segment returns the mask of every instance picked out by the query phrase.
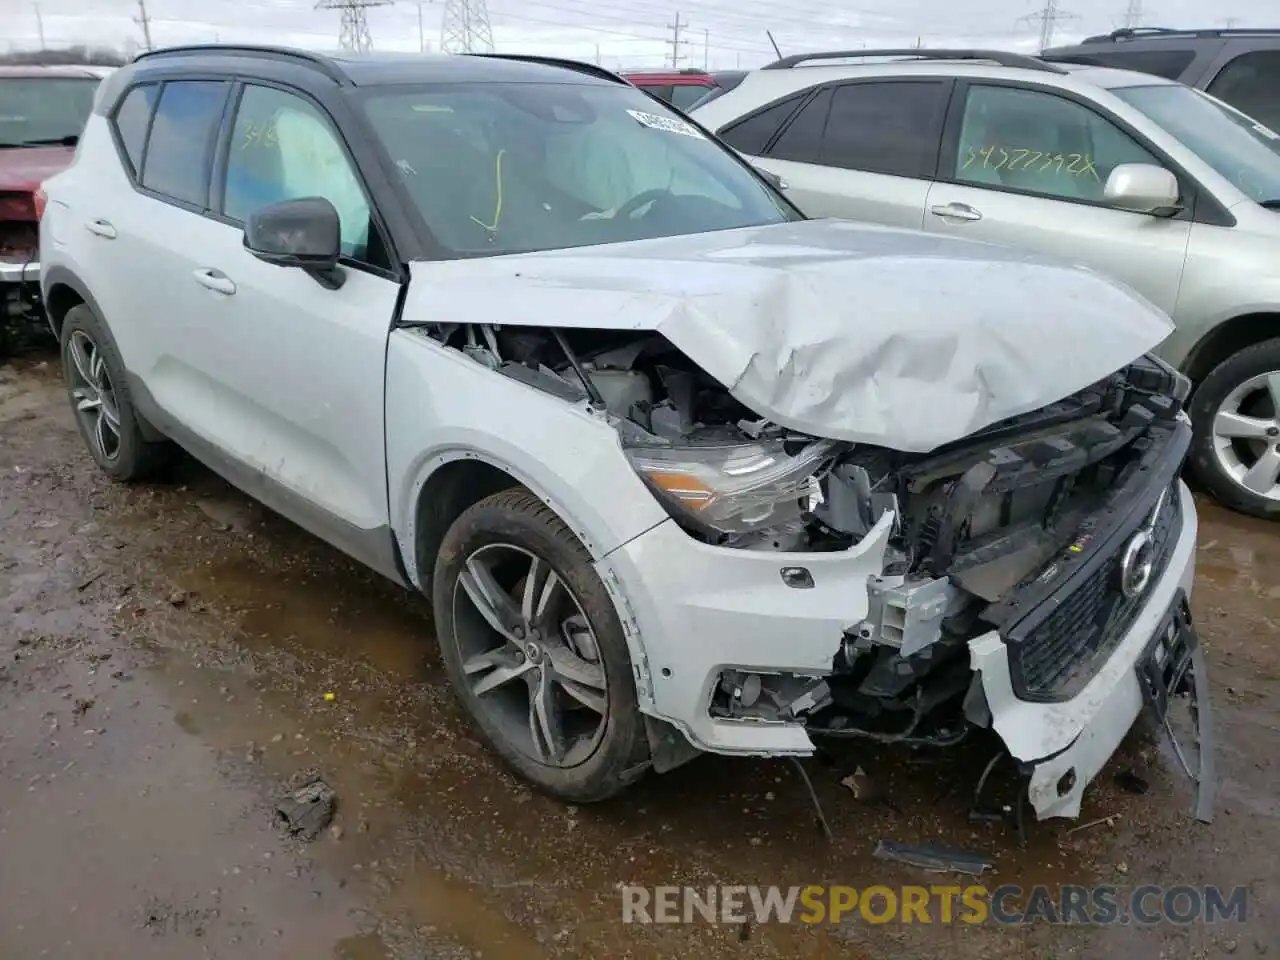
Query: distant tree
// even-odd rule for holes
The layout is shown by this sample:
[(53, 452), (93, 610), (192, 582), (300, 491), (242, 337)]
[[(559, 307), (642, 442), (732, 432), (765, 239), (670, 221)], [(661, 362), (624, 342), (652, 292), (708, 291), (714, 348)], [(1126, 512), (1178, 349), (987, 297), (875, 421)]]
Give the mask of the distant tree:
[(0, 53), (0, 64), (9, 65), (86, 65), (118, 67), (127, 62), (120, 52), (111, 48), (76, 45), (64, 48), (22, 51), (18, 50)]

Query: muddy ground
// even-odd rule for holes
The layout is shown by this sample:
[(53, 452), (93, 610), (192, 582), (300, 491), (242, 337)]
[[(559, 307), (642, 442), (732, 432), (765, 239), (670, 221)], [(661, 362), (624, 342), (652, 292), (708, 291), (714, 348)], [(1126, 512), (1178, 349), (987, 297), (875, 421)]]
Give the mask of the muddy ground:
[[(969, 793), (987, 754), (974, 745), (945, 754), (854, 747), (808, 765), (835, 837), (824, 841), (801, 783), (786, 763), (702, 759), (604, 806), (572, 809), (532, 793), (498, 766), (457, 712), (435, 654), (427, 606), (256, 505), (192, 462), (160, 485), (125, 487), (103, 480), (82, 452), (52, 356), (0, 366), (0, 958), (181, 958), (690, 957), (916, 958), (1280, 956), (1280, 531), (1203, 504), (1195, 606), (1214, 674), (1222, 782), (1215, 823), (1190, 820), (1190, 791), (1152, 741), (1136, 735), (1090, 790), (1081, 821), (1031, 824), (1025, 850), (1009, 825), (968, 822)], [(939, 841), (990, 853), (996, 864), (986, 883), (1248, 885), (1247, 923), (1156, 927), (874, 925), (622, 926), (618, 884), (887, 884), (957, 882), (871, 858), (885, 840)], [(319, 771), (340, 797), (336, 825), (308, 844), (284, 836), (273, 826), (273, 804), (291, 775)], [(858, 799), (838, 781), (860, 765), (880, 792), (879, 799)], [(1150, 786), (1143, 795), (1117, 777), (1133, 771)], [(1072, 829), (1110, 815), (1112, 823)]]

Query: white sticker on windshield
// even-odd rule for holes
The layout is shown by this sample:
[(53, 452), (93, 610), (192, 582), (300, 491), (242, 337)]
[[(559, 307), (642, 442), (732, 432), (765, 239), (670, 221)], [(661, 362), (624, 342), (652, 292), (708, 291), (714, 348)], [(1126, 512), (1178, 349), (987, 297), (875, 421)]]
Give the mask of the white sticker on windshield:
[(701, 139), (705, 138), (701, 131), (692, 125), (676, 118), (662, 116), (635, 110), (630, 110), (626, 112), (638, 122), (647, 127)]
[(1266, 126), (1260, 123), (1255, 123), (1253, 129), (1258, 133), (1272, 140), (1280, 140), (1280, 135)]

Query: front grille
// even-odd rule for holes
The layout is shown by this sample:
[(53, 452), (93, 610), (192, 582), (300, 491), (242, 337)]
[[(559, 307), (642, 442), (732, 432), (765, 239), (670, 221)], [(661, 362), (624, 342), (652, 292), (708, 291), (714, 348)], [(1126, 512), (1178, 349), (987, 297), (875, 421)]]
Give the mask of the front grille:
[[(1016, 629), (1007, 639), (1015, 693), (1024, 700), (1057, 701), (1072, 698), (1085, 686), (1118, 645), (1144, 605), (1148, 591), (1128, 599), (1121, 593), (1119, 572), (1126, 536), (1109, 556), (1047, 616), (1020, 637)], [(1179, 488), (1176, 481), (1168, 490), (1152, 526), (1154, 581), (1165, 571), (1182, 523)]]

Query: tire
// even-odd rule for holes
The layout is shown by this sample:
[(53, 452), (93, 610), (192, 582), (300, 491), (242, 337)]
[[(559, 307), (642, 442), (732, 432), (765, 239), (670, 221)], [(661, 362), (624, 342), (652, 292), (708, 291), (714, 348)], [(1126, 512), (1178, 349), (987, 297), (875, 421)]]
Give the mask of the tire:
[[(588, 803), (608, 799), (640, 778), (650, 766), (645, 728), (637, 704), (634, 680), (624, 633), (607, 590), (593, 568), (588, 551), (552, 510), (525, 488), (512, 488), (487, 497), (463, 512), (449, 528), (435, 560), (432, 603), (441, 659), (462, 707), (491, 747), (521, 776), (542, 791), (569, 802)], [(574, 690), (590, 692), (592, 702), (608, 706), (590, 742), (581, 734), (557, 763), (545, 746), (552, 741), (535, 733), (534, 692), (545, 677), (562, 677), (562, 668), (572, 667), (576, 677), (584, 664), (591, 669), (590, 684), (572, 684)], [(477, 565), (490, 564), (491, 584), (503, 581), (517, 616), (526, 583), (538, 584), (548, 568), (558, 579), (550, 601), (540, 600), (556, 618), (566, 611), (579, 610), (593, 637), (578, 631), (596, 649), (577, 655), (568, 645), (574, 642), (566, 625), (577, 629), (582, 619), (575, 614), (552, 628), (549, 620), (520, 620), (542, 625), (508, 630), (506, 639), (483, 618), (473, 598)], [(553, 700), (567, 705), (562, 716), (579, 728), (595, 723), (594, 712), (557, 686)], [(473, 685), (496, 678), (501, 670), (528, 671), (478, 694)], [(475, 668), (490, 643), (492, 656), (508, 666)], [(512, 634), (539, 639), (540, 645), (510, 640)], [(529, 570), (522, 579), (511, 582), (527, 565)], [(606, 685), (598, 694), (601, 674)], [(527, 658), (520, 648), (531, 648)]]
[[(172, 464), (177, 449), (168, 441), (150, 442), (145, 439), (142, 422), (131, 397), (125, 368), (113, 339), (105, 325), (88, 306), (81, 304), (70, 309), (64, 319), (61, 332), (62, 369), (73, 414), (84, 442), (100, 469), (117, 481), (137, 481), (153, 476)], [(110, 425), (110, 413), (114, 414), (114, 429)]]
[[(1216, 367), (1201, 382), (1190, 400), (1189, 411), (1194, 430), (1189, 467), (1195, 479), (1220, 503), (1242, 513), (1265, 519), (1280, 520), (1280, 498), (1273, 499), (1246, 487), (1228, 467), (1234, 466), (1237, 475), (1265, 456), (1280, 463), (1280, 397), (1272, 404), (1265, 386), (1251, 387), (1272, 372), (1280, 375), (1280, 339), (1272, 339), (1248, 347), (1230, 356)], [(1257, 422), (1259, 437), (1255, 439), (1237, 438), (1229, 441), (1214, 435), (1219, 413), (1228, 408)]]

